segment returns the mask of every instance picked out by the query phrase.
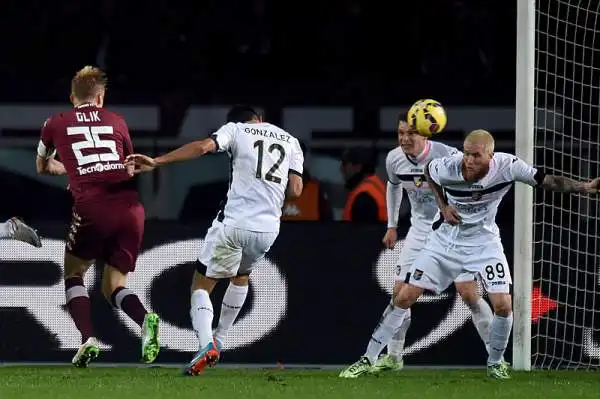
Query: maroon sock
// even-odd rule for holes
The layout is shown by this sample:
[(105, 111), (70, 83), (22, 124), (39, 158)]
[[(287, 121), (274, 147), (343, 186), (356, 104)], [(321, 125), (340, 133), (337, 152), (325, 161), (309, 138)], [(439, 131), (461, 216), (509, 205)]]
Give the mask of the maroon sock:
[(121, 286), (122, 287), (117, 287), (111, 296), (111, 302), (113, 306), (122, 310), (134, 321), (141, 327), (143, 324), (146, 314), (148, 313), (135, 293), (129, 289)]
[(91, 304), (87, 290), (84, 285), (82, 277), (76, 276), (78, 277), (72, 277), (65, 280), (65, 291), (67, 308), (77, 328), (81, 334), (82, 342), (83, 344), (89, 337), (93, 336), (91, 314)]

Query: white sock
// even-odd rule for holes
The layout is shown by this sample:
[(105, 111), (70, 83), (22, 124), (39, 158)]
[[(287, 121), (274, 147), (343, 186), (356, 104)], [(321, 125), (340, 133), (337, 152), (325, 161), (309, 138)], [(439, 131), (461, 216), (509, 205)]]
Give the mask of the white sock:
[(213, 307), (208, 292), (204, 290), (200, 289), (193, 292), (191, 296), (191, 303), (190, 314), (193, 328), (199, 341), (199, 347), (203, 348), (213, 340), (212, 333)]
[(233, 325), (245, 301), (249, 289), (248, 285), (240, 286), (230, 283), (224, 295), (221, 308), (219, 323), (215, 331), (215, 337), (223, 343), (228, 331)]
[(8, 220), (7, 222), (1, 223), (0, 224), (0, 238), (10, 238), (12, 235), (12, 225)]
[(390, 341), (401, 326), (407, 312), (407, 310), (395, 306), (384, 318), (373, 333), (364, 356), (368, 358), (372, 364), (375, 362), (382, 350)]
[(494, 315), (491, 327), (490, 340), (490, 351), (487, 364), (492, 365), (500, 363), (506, 349), (513, 323), (513, 316), (512, 313), (507, 317), (505, 317)]
[[(392, 297), (392, 301), (388, 304), (384, 310), (384, 311), (378, 322), (377, 326), (376, 326), (375, 330), (379, 327), (387, 315), (394, 309), (393, 299)], [(389, 344), (388, 346), (388, 354), (389, 352)]]
[(402, 358), (402, 353), (404, 348), (406, 335), (411, 323), (411, 309), (409, 308), (406, 313), (403, 321), (400, 328), (392, 338), (392, 339), (388, 345), (388, 353), (394, 361), (399, 362)]
[(480, 297), (476, 304), (472, 306), (469, 305), (470, 309), (472, 313), (472, 320), (475, 327), (480, 337), (484, 343), (488, 354), (490, 352), (489, 348), (490, 344), (490, 334), (491, 326), (494, 315), (489, 305), (484, 299)]

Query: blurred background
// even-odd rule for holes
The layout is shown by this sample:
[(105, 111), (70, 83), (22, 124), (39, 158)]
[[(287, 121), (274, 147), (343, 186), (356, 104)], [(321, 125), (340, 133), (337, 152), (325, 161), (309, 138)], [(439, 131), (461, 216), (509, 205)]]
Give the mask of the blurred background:
[[(342, 152), (351, 146), (369, 149), (378, 174), (384, 179), (384, 155), (396, 145), (396, 118), (418, 98), (434, 98), (444, 104), (450, 117), (447, 129), (438, 139), (452, 145), (461, 145), (463, 134), (474, 128), (487, 128), (498, 137), (500, 150), (513, 151), (515, 82), (515, 2), (480, 0), (376, 3), (358, 0), (298, 3), (267, 0), (184, 1), (158, 2), (142, 6), (139, 2), (110, 0), (88, 1), (61, 0), (50, 8), (45, 1), (5, 1), (0, 18), (2, 64), (0, 68), (0, 179), (10, 195), (1, 197), (0, 218), (18, 214), (30, 220), (61, 220), (69, 217), (70, 201), (65, 180), (35, 176), (33, 162), (40, 127), (47, 116), (68, 106), (70, 78), (87, 63), (105, 68), (111, 81), (105, 105), (126, 115), (137, 151), (158, 155), (193, 139), (206, 137), (223, 123), (225, 110), (234, 103), (249, 103), (261, 109), (267, 121), (278, 124), (300, 138), (307, 148), (306, 167), (332, 209), (321, 217), (340, 219), (347, 193), (339, 165)], [(140, 179), (140, 188), (149, 219), (179, 219), (185, 222), (212, 218), (226, 190), (228, 173), (224, 155), (182, 165), (176, 165)], [(401, 217), (407, 217), (406, 198)]]

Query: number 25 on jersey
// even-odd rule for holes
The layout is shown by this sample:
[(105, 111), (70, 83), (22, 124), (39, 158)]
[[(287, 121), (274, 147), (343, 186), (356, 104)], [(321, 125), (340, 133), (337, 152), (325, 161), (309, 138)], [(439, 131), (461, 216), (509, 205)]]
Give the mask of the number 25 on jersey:
[[(101, 139), (100, 135), (113, 135), (114, 131), (112, 126), (78, 126), (74, 127), (67, 127), (67, 135), (71, 136), (78, 135), (83, 136), (83, 140), (73, 143), (71, 147), (77, 160), (79, 166), (87, 165), (91, 163), (104, 162), (119, 161), (119, 156), (116, 147), (115, 141), (111, 139)], [(102, 153), (84, 155), (82, 150), (92, 148), (108, 150)]]

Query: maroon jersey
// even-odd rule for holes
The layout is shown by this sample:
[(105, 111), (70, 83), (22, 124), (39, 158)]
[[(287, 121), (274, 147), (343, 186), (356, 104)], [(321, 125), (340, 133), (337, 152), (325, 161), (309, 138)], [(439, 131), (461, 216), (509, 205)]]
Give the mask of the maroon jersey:
[(77, 107), (67, 112), (60, 113), (48, 118), (41, 131), (41, 142), (50, 153), (52, 148), (56, 150), (67, 171), (70, 189), (76, 203), (111, 200), (115, 199), (129, 201), (137, 201), (137, 191), (133, 181), (128, 174), (124, 165), (125, 157), (133, 152), (133, 147), (126, 122), (121, 116), (103, 108), (98, 108), (92, 105), (85, 104)]

